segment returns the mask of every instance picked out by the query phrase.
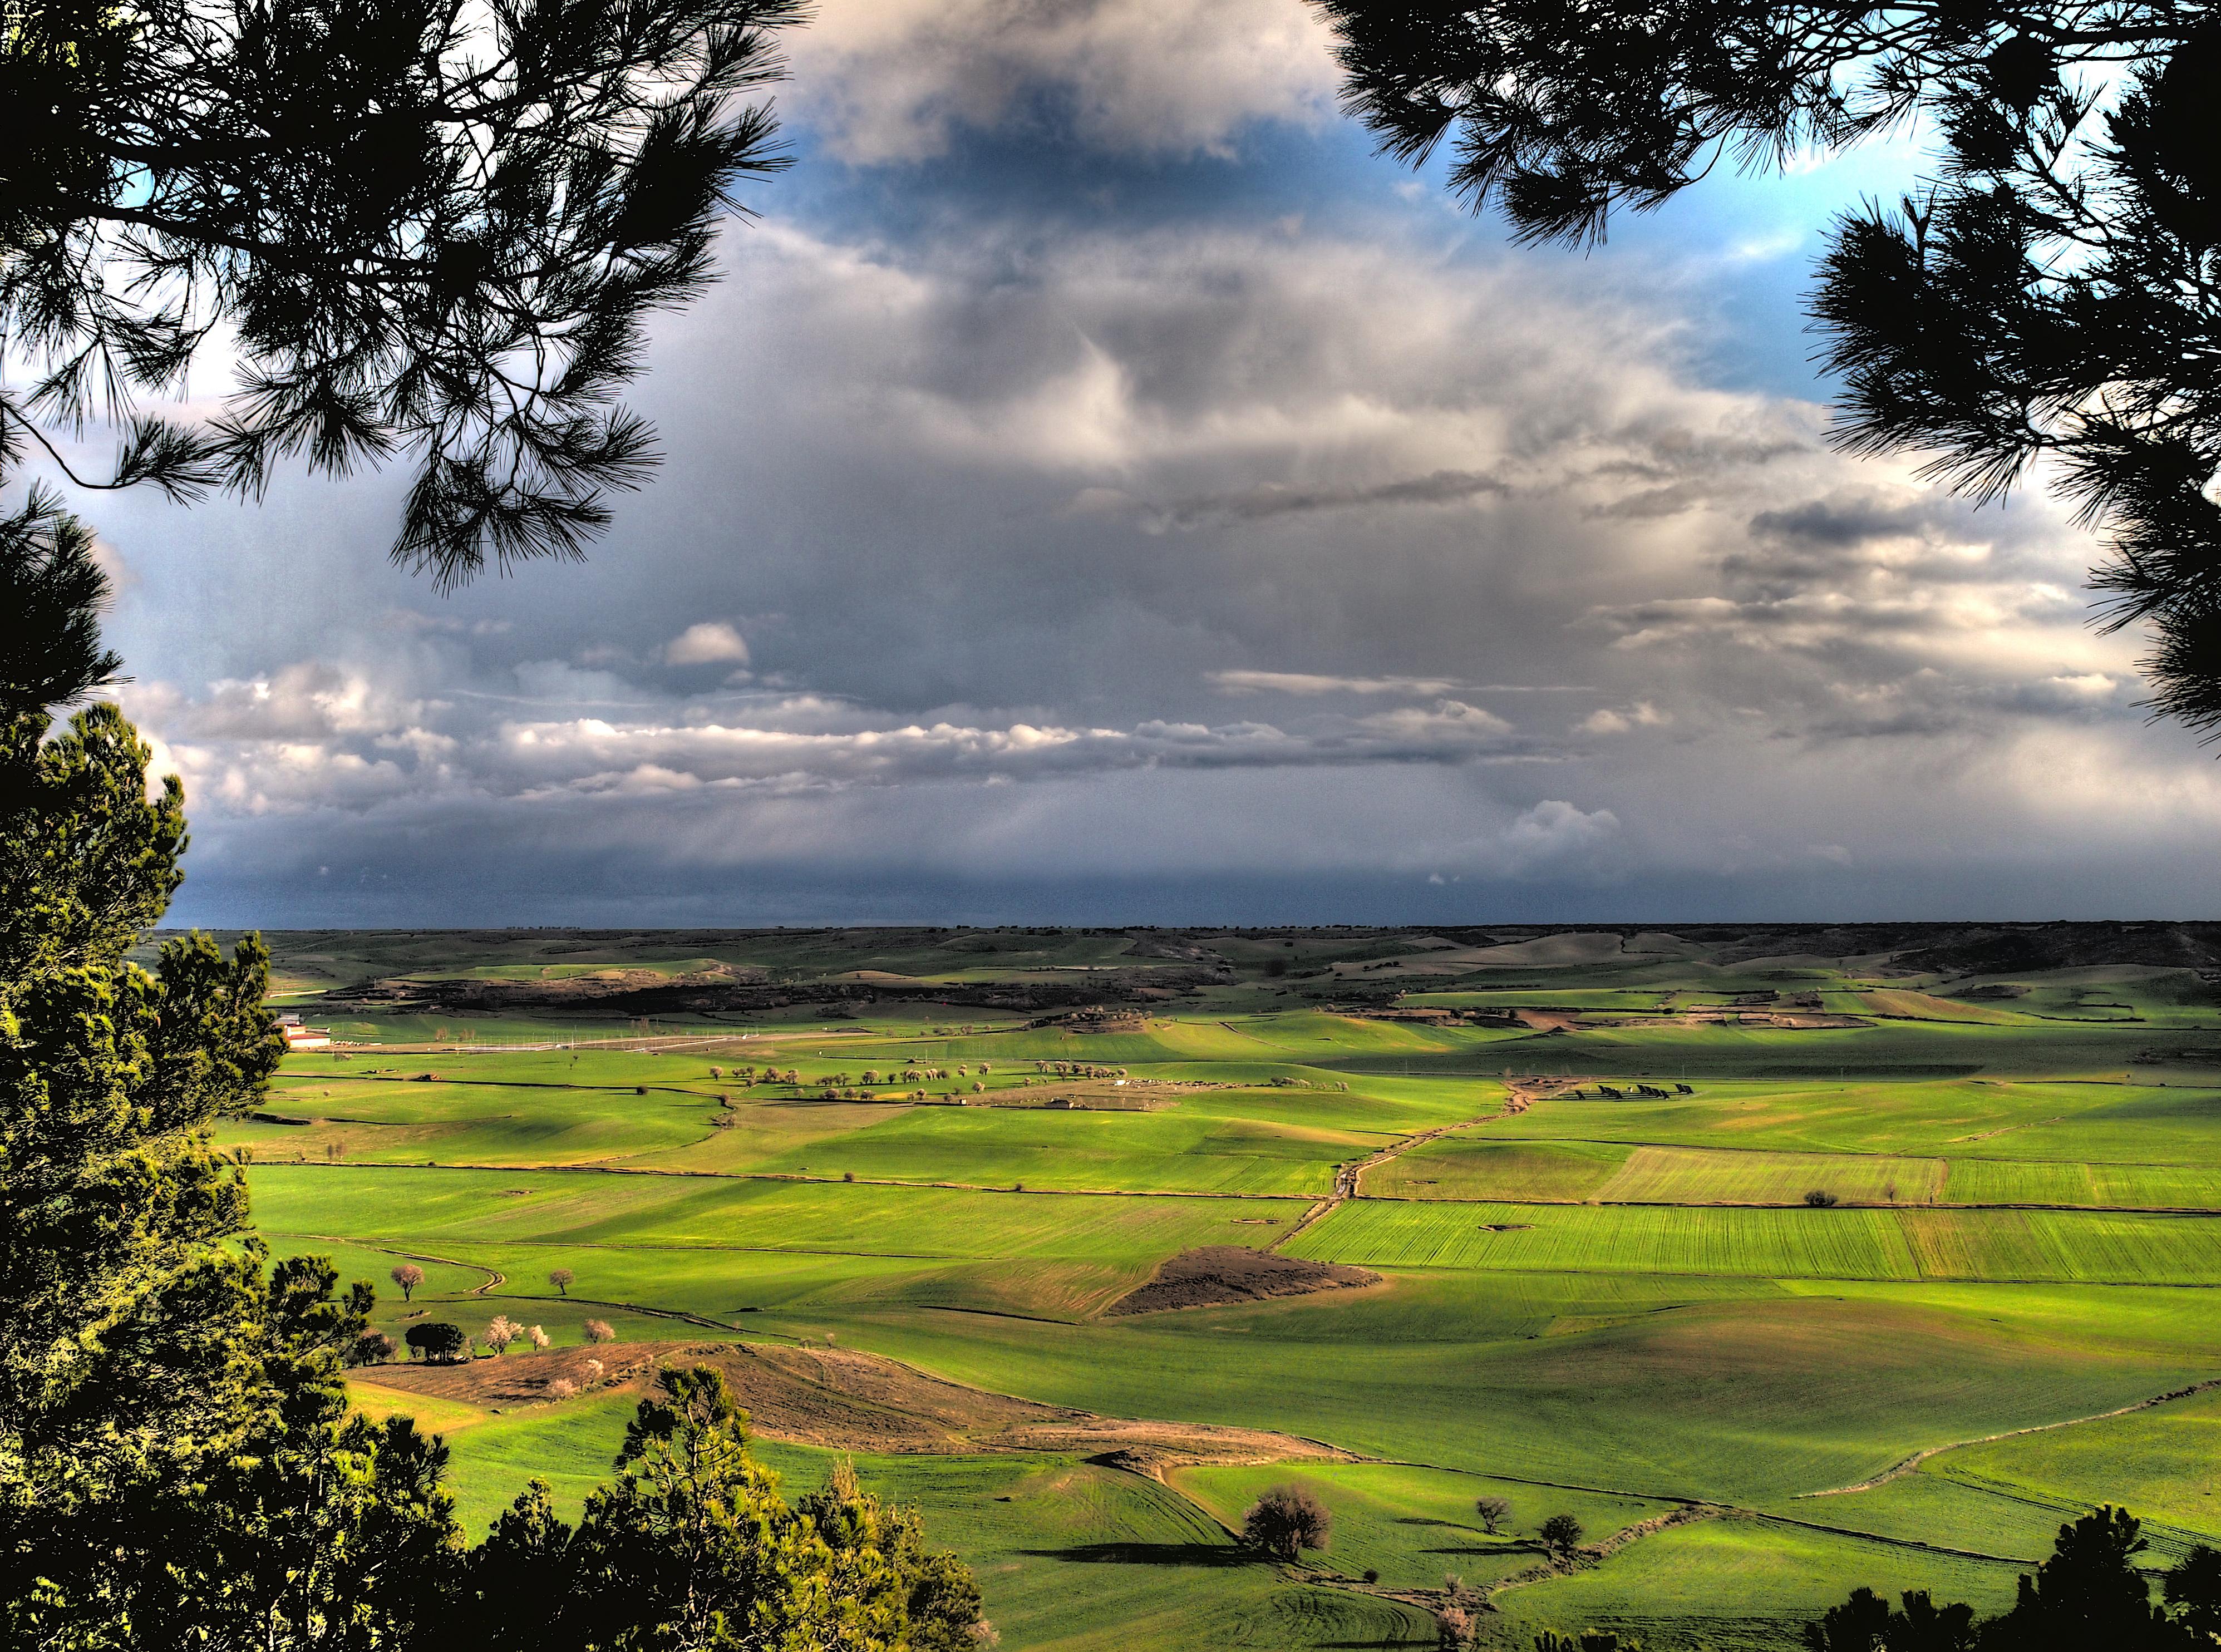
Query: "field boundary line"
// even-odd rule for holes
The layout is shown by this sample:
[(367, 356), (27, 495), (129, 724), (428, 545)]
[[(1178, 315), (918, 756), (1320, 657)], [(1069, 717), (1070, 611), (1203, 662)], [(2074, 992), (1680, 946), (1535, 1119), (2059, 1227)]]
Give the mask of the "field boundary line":
[(572, 1173), (823, 1185), (879, 1186), (1010, 1195), (1123, 1198), (1154, 1198), (1296, 1202), (1313, 1202), (1318, 1196), (1303, 1193), (1204, 1190), (1073, 1188), (916, 1180), (892, 1178), (837, 1176), (775, 1172), (724, 1172), (619, 1164), (502, 1163), (478, 1161), (443, 1161), (435, 1163), (304, 1159), (252, 1160), (251, 1167), (338, 1171), (341, 1170), (497, 1172), (506, 1173)]
[(1737, 1510), (1738, 1517), (1959, 1558), (2032, 1568), (2041, 1565), (2041, 1559), (2000, 1555), (1808, 1521), (1761, 1510)]
[(2178, 1389), (2087, 1416), (2011, 1430), (1924, 1449), (1868, 1480), (1857, 1484), (1796, 1494), (1800, 1499), (1844, 1495), (1874, 1489), (1914, 1471), (1929, 1459), (1953, 1450), (2105, 1420), (2154, 1408), (2221, 1387), (2221, 1377), (2206, 1379)]

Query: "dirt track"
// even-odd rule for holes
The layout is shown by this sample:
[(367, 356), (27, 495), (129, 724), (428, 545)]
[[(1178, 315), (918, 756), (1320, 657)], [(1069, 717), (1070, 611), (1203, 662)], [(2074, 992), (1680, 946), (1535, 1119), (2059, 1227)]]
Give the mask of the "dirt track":
[(671, 1363), (711, 1364), (725, 1374), (757, 1434), (796, 1443), (885, 1454), (963, 1455), (984, 1452), (1073, 1453), (1105, 1457), (1116, 1466), (1153, 1474), (1185, 1464), (1261, 1462), (1288, 1459), (1355, 1461), (1354, 1455), (1314, 1441), (1268, 1430), (1115, 1417), (1018, 1399), (949, 1382), (885, 1357), (854, 1350), (754, 1345), (618, 1342), (477, 1360), (454, 1366), (403, 1364), (366, 1368), (352, 1380), (384, 1389), (504, 1407), (549, 1402), (551, 1384), (566, 1380), (579, 1387), (644, 1392), (657, 1367)]

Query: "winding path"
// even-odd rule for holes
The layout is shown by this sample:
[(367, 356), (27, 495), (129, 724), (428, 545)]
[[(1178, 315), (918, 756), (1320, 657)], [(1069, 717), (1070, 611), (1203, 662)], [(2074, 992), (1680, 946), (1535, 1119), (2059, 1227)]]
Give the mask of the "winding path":
[(1800, 1499), (1846, 1495), (1874, 1489), (1914, 1472), (1928, 1459), (1955, 1449), (2075, 1426), (2135, 1413), (2221, 1387), (2221, 1378), (2214, 1378), (2098, 1413), (2018, 1429), (1926, 1448), (1905, 1458), (1874, 1476), (1855, 1484), (1799, 1494)]
[(1409, 1151), (1449, 1135), (1524, 1111), (1535, 1101), (1573, 1080), (1517, 1079), (1505, 1080), (1509, 1092), (1504, 1104), (1490, 1113), (1405, 1136), (1364, 1158), (1336, 1166), (1330, 1193), (1314, 1203), (1303, 1217), (1265, 1248), (1276, 1252), (1289, 1242), (1323, 1219), (1341, 1205), (1360, 1197), (1361, 1174)]

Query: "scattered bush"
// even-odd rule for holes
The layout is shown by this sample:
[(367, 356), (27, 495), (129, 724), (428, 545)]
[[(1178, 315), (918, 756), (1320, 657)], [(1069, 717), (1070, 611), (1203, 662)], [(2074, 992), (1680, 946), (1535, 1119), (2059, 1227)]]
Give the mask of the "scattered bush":
[(607, 1322), (597, 1319), (589, 1319), (584, 1323), (583, 1333), (590, 1343), (604, 1343), (616, 1340), (616, 1333)]
[(1584, 1534), (1584, 1529), (1578, 1518), (1569, 1513), (1559, 1513), (1550, 1517), (1542, 1523), (1538, 1534), (1543, 1547), (1555, 1555), (1562, 1558), (1578, 1546)]
[(558, 1267), (548, 1273), (548, 1281), (559, 1289), (559, 1292), (566, 1297), (569, 1285), (575, 1281), (575, 1273), (569, 1267)]
[(577, 1385), (568, 1379), (558, 1378), (549, 1382), (545, 1391), (550, 1399), (561, 1400), (573, 1397), (578, 1392)]
[(497, 1356), (503, 1355), (506, 1348), (523, 1335), (524, 1328), (504, 1314), (497, 1314), (488, 1325), (483, 1338)]
[(1831, 1192), (1822, 1189), (1812, 1189), (1805, 1193), (1803, 1202), (1807, 1207), (1818, 1208), (1833, 1207), (1838, 1204), (1837, 1197)]
[(1246, 1543), (1286, 1561), (1295, 1561), (1302, 1550), (1326, 1550), (1330, 1541), (1331, 1513), (1322, 1502), (1307, 1488), (1288, 1484), (1267, 1490), (1244, 1513), (1241, 1535)]
[(404, 1262), (391, 1270), (390, 1277), (402, 1290), (405, 1303), (412, 1298), (413, 1290), (423, 1281), (425, 1275), (422, 1268), (414, 1263)]
[(397, 1349), (397, 1345), (392, 1337), (380, 1331), (370, 1330), (363, 1332), (355, 1341), (349, 1352), (348, 1363), (354, 1365), (381, 1364), (391, 1359)]
[(450, 1323), (429, 1321), (410, 1327), (404, 1340), (413, 1353), (431, 1363), (454, 1363), (458, 1361), (466, 1346), (466, 1338), (460, 1328)]
[(526, 1329), (525, 1337), (536, 1350), (544, 1350), (550, 1346), (551, 1338), (541, 1325), (535, 1324)]

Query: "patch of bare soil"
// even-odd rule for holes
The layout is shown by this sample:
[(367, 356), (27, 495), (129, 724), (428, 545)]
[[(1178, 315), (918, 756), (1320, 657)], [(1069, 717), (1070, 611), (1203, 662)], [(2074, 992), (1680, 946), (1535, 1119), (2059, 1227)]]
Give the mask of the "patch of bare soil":
[[(1110, 1417), (1003, 1395), (941, 1380), (887, 1358), (859, 1351), (754, 1344), (613, 1343), (437, 1366), (409, 1363), (358, 1372), (356, 1379), (384, 1387), (494, 1405), (549, 1401), (554, 1383), (568, 1380), (583, 1393), (594, 1387), (644, 1390), (658, 1367), (675, 1363), (711, 1364), (723, 1373), (756, 1433), (770, 1438), (838, 1449), (894, 1454), (957, 1455), (986, 1451), (1080, 1453), (1147, 1474), (1187, 1464), (1261, 1462), (1291, 1458), (1351, 1460), (1348, 1455), (1312, 1441), (1264, 1430)], [(599, 1378), (587, 1366), (596, 1358), (604, 1365)]]
[(1105, 1315), (1123, 1316), (1177, 1309), (1232, 1304), (1380, 1284), (1382, 1276), (1361, 1267), (1310, 1261), (1234, 1246), (1214, 1246), (1190, 1249), (1162, 1262), (1148, 1282), (1110, 1305)]
[[(494, 1407), (549, 1400), (551, 1386), (566, 1380), (580, 1391), (642, 1382), (654, 1371), (658, 1357), (669, 1345), (653, 1343), (604, 1343), (468, 1360), (453, 1365), (410, 1361), (361, 1367), (350, 1374), (350, 1380), (372, 1384), (381, 1388)], [(597, 1361), (602, 1369), (597, 1373), (591, 1367)]]

